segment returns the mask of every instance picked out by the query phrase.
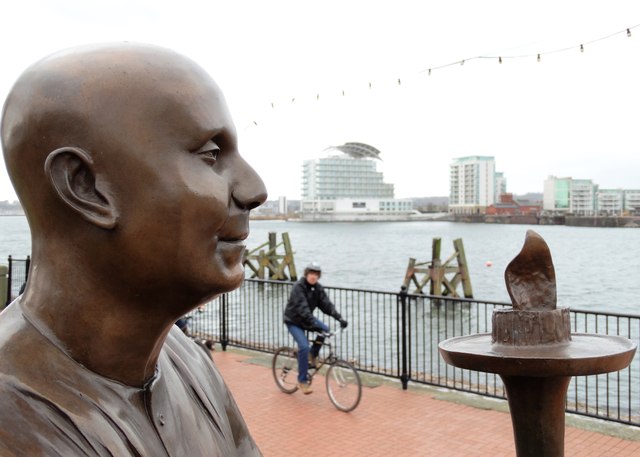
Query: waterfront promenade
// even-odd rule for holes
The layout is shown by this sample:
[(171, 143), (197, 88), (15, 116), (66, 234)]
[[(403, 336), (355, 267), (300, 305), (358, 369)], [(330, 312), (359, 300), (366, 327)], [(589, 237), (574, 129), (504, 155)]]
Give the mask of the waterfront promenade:
[[(270, 366), (270, 355), (233, 349), (226, 352), (214, 351), (214, 359), (233, 393), (254, 436), (265, 457), (320, 455), (348, 457), (365, 456), (420, 456), (455, 457), (462, 456), (511, 457), (515, 456), (510, 417), (504, 402), (461, 393), (414, 385), (404, 392), (398, 384), (375, 377), (367, 377), (361, 404), (354, 412), (346, 414), (336, 410), (327, 397), (321, 376), (314, 383), (315, 393), (305, 396), (300, 393), (286, 395), (278, 390), (272, 378)], [(640, 455), (640, 428), (573, 416), (567, 416), (565, 457), (619, 457)]]

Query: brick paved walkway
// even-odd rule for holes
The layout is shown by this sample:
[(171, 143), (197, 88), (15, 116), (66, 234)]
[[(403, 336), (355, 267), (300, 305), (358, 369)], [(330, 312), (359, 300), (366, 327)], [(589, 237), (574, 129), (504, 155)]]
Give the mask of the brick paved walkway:
[[(362, 401), (357, 409), (349, 414), (335, 409), (328, 399), (323, 383), (314, 382), (315, 393), (305, 396), (298, 392), (290, 396), (279, 391), (272, 378), (268, 356), (235, 350), (226, 352), (215, 351), (214, 359), (232, 391), (253, 436), (265, 457), (320, 455), (348, 457), (363, 456), (435, 456), (439, 457), (454, 456), (515, 456), (510, 416), (506, 412), (490, 409), (484, 409), (464, 404), (470, 396), (462, 394), (447, 394), (465, 402), (438, 400), (438, 390), (424, 388), (402, 391), (398, 386), (387, 383), (374, 387), (364, 388)], [(640, 456), (640, 429), (619, 425), (615, 425), (626, 439), (570, 426), (566, 427), (565, 452), (566, 457), (593, 457)], [(612, 425), (590, 420), (591, 423), (610, 429)], [(488, 400), (498, 406), (505, 403)]]

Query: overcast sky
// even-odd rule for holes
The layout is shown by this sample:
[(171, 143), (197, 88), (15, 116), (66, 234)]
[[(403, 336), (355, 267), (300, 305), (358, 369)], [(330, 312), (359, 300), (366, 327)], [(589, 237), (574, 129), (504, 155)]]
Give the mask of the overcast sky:
[[(397, 197), (448, 196), (449, 168), (452, 158), (470, 155), (495, 156), (497, 170), (506, 173), (508, 191), (518, 194), (541, 191), (548, 175), (591, 179), (602, 188), (640, 188), (640, 26), (640, 2), (636, 0), (516, 1), (512, 0), (384, 1), (185, 0), (169, 2), (147, 0), (71, 1), (22, 0), (2, 3), (0, 30), (2, 69), (0, 73), (0, 98), (3, 102), (13, 82), (29, 64), (57, 50), (81, 44), (109, 41), (139, 41), (169, 47), (194, 59), (210, 72), (225, 94), (238, 129), (241, 152), (263, 177), (272, 200), (281, 195), (300, 198), (302, 160), (321, 157), (325, 148), (351, 141), (368, 143), (382, 151), (378, 168), (395, 187)], [(0, 175), (0, 200), (12, 200), (16, 197), (2, 164)]]

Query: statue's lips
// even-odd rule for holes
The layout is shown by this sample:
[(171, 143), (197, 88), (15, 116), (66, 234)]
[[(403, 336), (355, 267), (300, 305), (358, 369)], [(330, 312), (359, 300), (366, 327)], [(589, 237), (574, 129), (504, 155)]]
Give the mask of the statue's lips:
[(245, 240), (248, 238), (249, 232), (248, 218), (241, 214), (237, 214), (229, 217), (222, 228), (219, 231), (217, 235), (217, 242), (219, 246), (234, 247), (245, 247)]
[(218, 249), (233, 251), (234, 250), (243, 250), (247, 247), (245, 241), (248, 236), (248, 232), (237, 236), (225, 238), (219, 238), (217, 243)]

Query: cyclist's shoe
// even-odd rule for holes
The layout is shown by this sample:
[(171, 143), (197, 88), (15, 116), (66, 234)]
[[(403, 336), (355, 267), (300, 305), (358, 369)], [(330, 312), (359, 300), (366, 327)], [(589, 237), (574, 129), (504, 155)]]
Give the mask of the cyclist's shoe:
[(317, 356), (309, 355), (309, 363), (308, 361), (309, 368), (315, 368), (317, 364), (318, 358)]
[(310, 394), (314, 391), (313, 390), (308, 382), (303, 382), (305, 383), (299, 383), (298, 386), (301, 392), (306, 395)]

